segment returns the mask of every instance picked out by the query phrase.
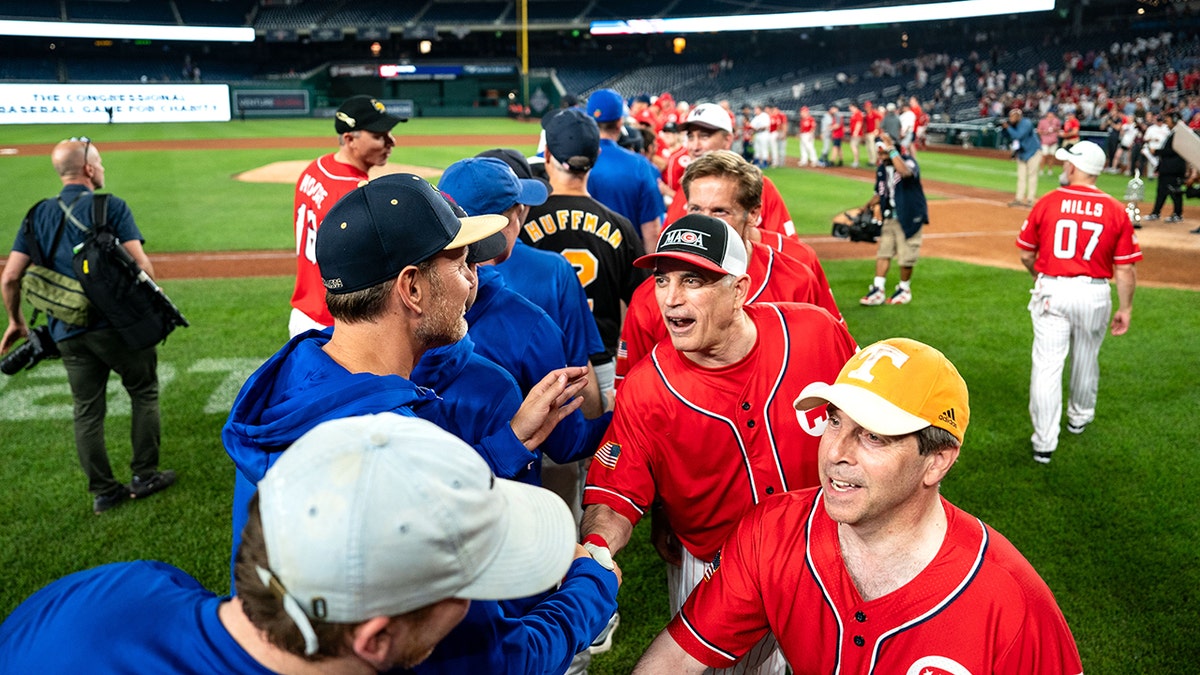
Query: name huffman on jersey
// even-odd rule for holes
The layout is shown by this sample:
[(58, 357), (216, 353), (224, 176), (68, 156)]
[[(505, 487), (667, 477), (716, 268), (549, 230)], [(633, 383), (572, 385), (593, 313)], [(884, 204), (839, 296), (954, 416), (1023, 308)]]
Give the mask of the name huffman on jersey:
[(525, 224), (524, 228), (532, 243), (536, 243), (545, 236), (563, 230), (574, 230), (592, 234), (603, 240), (614, 249), (618, 249), (624, 238), (619, 228), (608, 221), (601, 222), (596, 214), (574, 209), (563, 209), (546, 214), (535, 220)]

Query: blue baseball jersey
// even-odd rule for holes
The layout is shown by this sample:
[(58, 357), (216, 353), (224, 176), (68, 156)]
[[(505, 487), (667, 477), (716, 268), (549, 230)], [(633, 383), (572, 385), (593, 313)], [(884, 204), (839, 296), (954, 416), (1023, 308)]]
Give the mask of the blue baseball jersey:
[(628, 219), (635, 229), (639, 229), (641, 224), (662, 216), (665, 212), (664, 203), (655, 178), (653, 167), (646, 158), (621, 147), (613, 140), (601, 139), (599, 157), (588, 176), (587, 189), (590, 196)]
[(227, 674), (270, 675), (275, 672), (260, 665), (229, 635), (217, 616), (222, 599), (181, 570), (160, 561), (137, 561), (110, 564), (69, 575), (46, 586), (22, 603), (0, 626), (0, 673), (87, 673), (91, 675), (126, 675), (130, 673), (154, 673), (158, 675), (200, 675)]
[(494, 267), (503, 277), (507, 285), (547, 313), (565, 335), (567, 363), (572, 366), (584, 366), (589, 356), (603, 354), (606, 349), (591, 310), (587, 295), (572, 264), (557, 253), (538, 249), (518, 239), (508, 260)]

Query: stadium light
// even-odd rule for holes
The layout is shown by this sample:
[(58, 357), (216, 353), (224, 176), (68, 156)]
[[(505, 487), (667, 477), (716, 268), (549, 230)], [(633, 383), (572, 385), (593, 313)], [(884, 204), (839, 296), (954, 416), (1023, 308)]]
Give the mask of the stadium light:
[(253, 42), (255, 38), (254, 28), (248, 27), (183, 26), (140, 24), (121, 24), (74, 22), (0, 20), (0, 35), (33, 37), (122, 39), (131, 39), (224, 42)]
[(1049, 11), (1054, 9), (1056, 0), (1011, 0), (1004, 2), (993, 0), (962, 0), (962, 1), (824, 11), (679, 18), (592, 21), (590, 29), (593, 35), (602, 35), (717, 32), (847, 26), (871, 24), (901, 23)]

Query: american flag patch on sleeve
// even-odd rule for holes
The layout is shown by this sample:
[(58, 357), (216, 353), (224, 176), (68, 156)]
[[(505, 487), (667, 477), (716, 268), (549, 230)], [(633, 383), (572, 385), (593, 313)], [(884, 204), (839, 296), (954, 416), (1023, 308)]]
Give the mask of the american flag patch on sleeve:
[(627, 358), (628, 354), (627, 341), (621, 338), (618, 343), (617, 354), (617, 358)]
[(721, 561), (721, 552), (719, 549), (712, 561), (711, 561), (705, 565), (703, 576), (704, 581), (709, 581), (719, 568)]
[(610, 441), (603, 444), (596, 452), (594, 458), (604, 466), (611, 470), (615, 469), (620, 456), (621, 446), (614, 442)]

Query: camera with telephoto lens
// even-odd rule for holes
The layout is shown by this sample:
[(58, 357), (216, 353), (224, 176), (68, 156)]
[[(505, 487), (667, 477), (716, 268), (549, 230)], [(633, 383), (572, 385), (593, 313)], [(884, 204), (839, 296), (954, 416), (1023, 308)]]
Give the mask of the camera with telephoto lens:
[(51, 338), (49, 326), (40, 326), (29, 333), (27, 340), (0, 359), (0, 372), (6, 375), (12, 375), (23, 369), (31, 369), (43, 360), (60, 357), (60, 353), (55, 341)]

